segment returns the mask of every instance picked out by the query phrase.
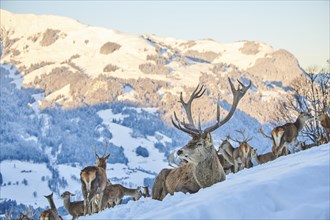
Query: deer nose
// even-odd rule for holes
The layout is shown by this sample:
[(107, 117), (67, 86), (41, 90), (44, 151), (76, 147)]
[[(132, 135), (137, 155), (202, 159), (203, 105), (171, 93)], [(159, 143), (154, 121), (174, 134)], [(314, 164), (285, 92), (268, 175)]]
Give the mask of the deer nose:
[(177, 153), (177, 155), (180, 155), (184, 152), (182, 150), (178, 150)]

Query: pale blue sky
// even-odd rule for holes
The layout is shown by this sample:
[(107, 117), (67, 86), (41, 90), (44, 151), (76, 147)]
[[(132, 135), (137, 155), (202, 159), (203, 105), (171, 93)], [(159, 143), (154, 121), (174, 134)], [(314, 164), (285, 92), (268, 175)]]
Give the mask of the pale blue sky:
[(26, 13), (60, 15), (73, 18), (85, 24), (110, 28), (136, 35), (152, 33), (164, 37), (174, 37), (180, 39), (201, 39), (210, 38), (222, 42), (232, 42), (242, 40), (259, 40), (271, 45), (276, 49), (283, 48), (294, 54), (303, 68), (313, 65), (325, 66), (330, 56), (329, 45), (330, 38), (329, 21), (330, 0), (320, 1), (204, 1), (89, 1), (56, 1), (52, 0), (30, 1), (5, 0), (1, 2), (1, 8), (16, 13)]

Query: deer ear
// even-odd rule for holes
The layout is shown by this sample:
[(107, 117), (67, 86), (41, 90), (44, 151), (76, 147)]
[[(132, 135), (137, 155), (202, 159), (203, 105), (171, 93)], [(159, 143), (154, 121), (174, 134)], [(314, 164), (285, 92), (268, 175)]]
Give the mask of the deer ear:
[(210, 133), (206, 133), (205, 140), (205, 141), (209, 142), (213, 142), (213, 141), (212, 137)]
[(99, 154), (95, 154), (97, 159), (99, 159), (101, 158), (97, 155)]
[(110, 154), (109, 154), (104, 158), (107, 159), (110, 157)]

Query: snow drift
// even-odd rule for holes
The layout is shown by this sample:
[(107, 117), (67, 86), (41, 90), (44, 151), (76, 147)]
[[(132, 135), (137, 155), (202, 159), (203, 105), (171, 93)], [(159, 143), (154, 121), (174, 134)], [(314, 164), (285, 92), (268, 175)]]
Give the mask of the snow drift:
[(329, 210), (329, 170), (330, 144), (326, 144), (318, 147), (281, 158), (263, 165), (259, 165), (250, 169), (246, 169), (236, 174), (231, 174), (227, 176), (227, 180), (204, 189), (195, 194), (189, 194), (177, 193), (173, 196), (167, 196), (162, 202), (154, 200), (150, 198), (143, 198), (136, 202), (130, 202), (105, 211), (101, 213), (81, 218), (82, 219), (329, 219), (330, 215)]

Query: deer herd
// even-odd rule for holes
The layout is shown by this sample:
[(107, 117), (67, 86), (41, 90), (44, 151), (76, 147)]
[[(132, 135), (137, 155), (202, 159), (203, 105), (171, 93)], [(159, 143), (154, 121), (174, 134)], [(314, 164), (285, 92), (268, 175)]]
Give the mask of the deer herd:
[[(251, 80), (247, 86), (238, 80), (239, 85), (236, 89), (233, 82), (228, 78), (233, 98), (232, 104), (227, 116), (220, 120), (220, 111), (219, 98), (216, 107), (216, 121), (208, 127), (202, 128), (200, 120), (196, 123), (192, 115), (192, 102), (202, 96), (206, 90), (205, 86), (198, 86), (192, 93), (188, 101), (186, 103), (181, 92), (179, 102), (181, 103), (185, 112), (187, 119), (180, 120), (175, 111), (171, 120), (174, 127), (191, 136), (191, 140), (184, 146), (175, 152), (171, 153), (169, 157), (169, 164), (174, 167), (161, 170), (155, 179), (152, 189), (151, 198), (158, 200), (163, 200), (167, 194), (173, 195), (175, 192), (194, 193), (198, 192), (201, 188), (205, 188), (222, 181), (225, 181), (227, 173), (235, 173), (245, 168), (251, 168), (254, 160), (256, 164), (263, 164), (294, 152), (294, 147), (290, 150), (288, 146), (297, 146), (297, 137), (307, 121), (314, 117), (308, 112), (303, 112), (299, 114), (295, 122), (289, 123), (276, 127), (272, 130), (271, 135), (267, 135), (260, 127), (259, 133), (272, 141), (271, 151), (264, 154), (258, 154), (256, 149), (252, 148), (249, 144), (251, 138), (246, 136), (244, 130), (237, 130), (236, 132), (243, 137), (239, 140), (228, 135), (216, 151), (211, 133), (222, 126), (230, 120), (234, 113), (241, 99), (246, 93), (251, 86)], [(82, 193), (84, 200), (71, 202), (70, 198), (73, 194), (67, 191), (61, 195), (64, 206), (72, 217), (72, 219), (76, 219), (80, 216), (89, 215), (120, 204), (124, 196), (130, 196), (135, 201), (142, 197), (150, 197), (149, 190), (147, 186), (130, 189), (118, 184), (112, 184), (107, 177), (106, 170), (106, 162), (110, 154), (100, 157), (95, 152), (96, 158), (96, 166), (88, 166), (81, 170), (80, 176)], [(62, 219), (58, 214), (57, 210), (52, 198), (53, 193), (46, 197), (50, 205), (50, 209), (43, 212), (40, 217), (41, 220), (52, 219)], [(317, 117), (326, 132), (326, 138), (325, 142), (329, 142), (330, 124), (330, 118), (325, 112)], [(238, 143), (237, 147), (233, 147), (232, 143)]]

